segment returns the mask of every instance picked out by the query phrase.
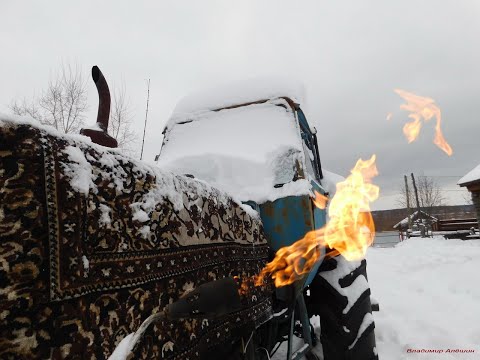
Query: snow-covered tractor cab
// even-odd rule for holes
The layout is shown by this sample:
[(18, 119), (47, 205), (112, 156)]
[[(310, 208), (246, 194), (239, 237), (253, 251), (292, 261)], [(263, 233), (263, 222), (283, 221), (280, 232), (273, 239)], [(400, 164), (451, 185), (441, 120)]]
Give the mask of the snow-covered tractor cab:
[[(316, 130), (309, 125), (299, 103), (299, 97), (290, 90), (298, 87), (276, 83), (270, 86), (260, 85), (260, 90), (252, 84), (193, 95), (185, 98), (179, 103), (164, 130), (164, 139), (157, 161), (162, 168), (204, 181), (228, 193), (236, 199), (249, 205), (261, 219), (272, 257), (279, 248), (293, 244), (308, 232), (323, 227), (326, 222), (326, 210), (315, 206), (314, 200), (317, 193), (326, 196), (335, 192), (335, 185), (342, 177), (321, 169)], [(287, 345), (280, 349), (285, 353), (283, 359), (318, 358), (317, 337), (309, 319), (314, 315), (321, 315), (323, 352), (324, 359), (375, 359), (373, 325), (365, 323), (364, 317), (371, 312), (368, 284), (360, 284), (362, 275), (366, 283), (365, 262), (347, 263), (341, 256), (324, 261), (326, 248), (318, 246), (319, 258), (309, 274), (291, 285), (273, 290), (274, 314), (270, 320), (257, 328), (250, 343), (254, 350), (244, 349), (244, 359), (268, 359), (273, 355), (281, 342), (287, 340)], [(366, 302), (355, 309), (355, 320), (348, 308), (360, 298)], [(334, 283), (348, 276), (350, 283), (339, 290)], [(361, 293), (349, 296), (348, 288), (354, 281)]]
[(260, 214), (270, 246), (275, 251), (284, 246), (290, 245), (304, 236), (307, 232), (324, 226), (326, 218), (325, 210), (314, 206), (314, 191), (327, 196), (327, 191), (322, 185), (323, 176), (317, 144), (315, 131), (311, 130), (299, 105), (286, 96), (272, 99), (258, 101), (215, 109), (173, 116), (163, 132), (165, 136), (158, 161), (161, 167), (202, 180), (232, 195), (237, 199), (249, 205)]

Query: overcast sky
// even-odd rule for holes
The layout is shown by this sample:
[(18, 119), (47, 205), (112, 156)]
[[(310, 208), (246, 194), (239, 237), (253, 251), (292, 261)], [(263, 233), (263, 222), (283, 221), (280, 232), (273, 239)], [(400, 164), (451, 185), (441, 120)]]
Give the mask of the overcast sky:
[[(31, 97), (40, 93), (61, 62), (78, 63), (88, 78), (92, 64), (100, 67), (112, 87), (124, 81), (135, 118), (135, 130), (143, 133), (146, 96), (146, 79), (151, 78), (150, 108), (144, 157), (151, 160), (159, 150), (162, 129), (178, 100), (192, 91), (230, 81), (259, 76), (283, 75), (304, 82), (307, 91), (306, 116), (319, 130), (319, 147), (323, 166), (342, 175), (346, 175), (358, 158), (377, 153), (379, 174), (376, 182), (382, 187), (382, 197), (373, 208), (395, 207), (395, 194), (403, 180), (403, 174), (433, 175), (446, 189), (457, 190), (456, 181), (480, 162), (480, 125), (477, 119), (480, 113), (480, 4), (479, 0), (275, 1), (75, 1), (16, 1), (2, 0), (0, 4), (2, 19), (0, 23), (0, 110), (4, 110), (14, 98)], [(407, 119), (406, 113), (398, 109), (403, 100), (392, 91), (395, 87), (433, 98), (442, 110), (444, 136), (454, 150), (452, 158), (433, 145), (433, 122), (424, 127), (417, 142), (408, 145), (401, 131)], [(98, 99), (93, 82), (89, 82), (89, 122), (95, 122)], [(463, 192), (447, 191), (451, 203), (464, 203)], [(385, 120), (388, 112), (394, 113), (391, 121)]]

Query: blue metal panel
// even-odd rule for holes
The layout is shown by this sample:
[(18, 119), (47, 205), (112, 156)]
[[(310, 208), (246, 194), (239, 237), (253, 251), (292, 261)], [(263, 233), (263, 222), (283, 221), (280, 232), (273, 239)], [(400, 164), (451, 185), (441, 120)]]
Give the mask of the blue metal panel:
[[(319, 229), (325, 225), (325, 210), (319, 209), (312, 203), (310, 196), (305, 195), (303, 196), (292, 196), (275, 200), (274, 202), (267, 202), (260, 205), (260, 213), (267, 238), (272, 249), (276, 251), (282, 247), (290, 245), (304, 237), (306, 233), (315, 229)], [(319, 259), (306, 279), (305, 286), (309, 284), (313, 279), (323, 259), (325, 253), (325, 249), (319, 246), (320, 255)], [(323, 190), (317, 183), (312, 181), (312, 188), (323, 194)]]
[(304, 237), (307, 232), (313, 229), (314, 221), (310, 197), (306, 195), (302, 196), (292, 196), (265, 203), (260, 205), (260, 213), (267, 238), (271, 247), (276, 251), (282, 247), (291, 245), (298, 240)]

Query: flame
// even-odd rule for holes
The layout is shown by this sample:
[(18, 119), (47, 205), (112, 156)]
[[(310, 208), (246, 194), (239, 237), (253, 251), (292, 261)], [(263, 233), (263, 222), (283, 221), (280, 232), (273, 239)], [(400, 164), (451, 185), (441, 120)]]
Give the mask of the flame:
[(359, 159), (356, 164), (350, 175), (345, 181), (338, 183), (336, 193), (332, 200), (328, 212), (331, 220), (326, 224), (325, 238), (325, 242), (327, 246), (336, 250), (348, 260), (356, 260), (364, 257), (368, 246), (372, 244), (375, 232), (374, 222), (370, 210), (370, 203), (376, 200), (379, 195), (379, 187), (371, 183), (372, 178), (379, 174), (375, 164), (376, 157), (374, 154), (370, 159), (365, 161)]
[(312, 200), (317, 207), (321, 209), (325, 209), (328, 201), (328, 197), (320, 193), (315, 190), (314, 192), (315, 196), (314, 200), (313, 198)]
[(411, 113), (407, 116), (413, 120), (404, 126), (403, 131), (409, 143), (413, 142), (418, 136), (420, 132), (422, 124), (421, 119), (428, 121), (434, 117), (436, 118), (434, 144), (444, 151), (447, 155), (451, 156), (453, 152), (451, 146), (446, 142), (441, 129), (441, 112), (439, 107), (435, 104), (433, 99), (416, 95), (400, 89), (393, 90), (407, 102), (399, 107)]
[(320, 256), (319, 246), (327, 246), (334, 250), (328, 256), (334, 256), (341, 253), (347, 260), (353, 260), (363, 258), (368, 247), (373, 242), (375, 230), (373, 219), (370, 213), (369, 203), (377, 199), (379, 194), (379, 187), (370, 183), (371, 179), (378, 174), (375, 164), (375, 154), (370, 159), (365, 161), (359, 159), (346, 180), (337, 184), (336, 195), (332, 198), (329, 208), (330, 221), (321, 229), (309, 232), (304, 237), (288, 247), (284, 247), (278, 250), (273, 260), (265, 266), (256, 281), (256, 285), (262, 285), (266, 276), (271, 275), (275, 282), (276, 287), (284, 286), (292, 283), (309, 272)]
[(393, 115), (391, 112), (387, 114), (386, 119), (387, 121), (392, 120), (390, 119), (394, 116)]
[(251, 288), (255, 283), (257, 279), (257, 276), (247, 277), (234, 276), (233, 278), (237, 284), (238, 288), (238, 293), (241, 297), (246, 295), (250, 293)]

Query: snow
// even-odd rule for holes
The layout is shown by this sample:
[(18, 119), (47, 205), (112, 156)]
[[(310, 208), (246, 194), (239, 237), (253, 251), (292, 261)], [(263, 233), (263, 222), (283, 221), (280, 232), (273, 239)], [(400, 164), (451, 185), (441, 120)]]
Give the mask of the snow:
[(68, 164), (64, 163), (65, 168), (64, 172), (70, 179), (70, 183), (72, 188), (87, 196), (91, 188), (95, 193), (97, 190), (95, 185), (93, 182), (93, 177), (92, 168), (90, 164), (86, 159), (83, 153), (80, 148), (72, 146), (67, 146), (64, 151), (68, 156), (71, 162)]
[(368, 289), (369, 285), (365, 276), (361, 275), (357, 277), (349, 287), (344, 288), (340, 285), (339, 280), (352, 272), (360, 265), (360, 261), (342, 261), (337, 263), (337, 267), (333, 270), (321, 272), (320, 274), (330, 285), (336, 289), (336, 291), (347, 298), (348, 302), (343, 311), (346, 315), (361, 295)]
[(58, 130), (51, 126), (42, 124), (38, 121), (28, 116), (19, 116), (10, 114), (0, 113), (0, 127), (14, 126), (21, 125), (29, 125), (43, 131), (47, 134), (60, 137), (67, 137), (73, 140), (78, 140), (82, 142), (87, 143), (95, 147), (100, 145), (94, 144), (89, 137), (78, 134), (69, 134), (67, 135), (58, 131)]
[(149, 215), (145, 211), (141, 209), (142, 203), (136, 202), (137, 203), (133, 203), (129, 206), (133, 208), (133, 214), (132, 219), (136, 221), (145, 222), (149, 221), (150, 219)]
[(459, 180), (457, 184), (459, 185), (463, 185), (474, 181), (480, 180), (480, 164), (477, 166), (465, 175)]
[(88, 258), (84, 255), (83, 254), (82, 259), (83, 266), (85, 270), (89, 270), (89, 262)]
[(336, 192), (336, 187), (337, 183), (344, 181), (346, 179), (344, 177), (329, 171), (325, 169), (322, 169), (323, 175), (323, 179), (321, 180), (322, 186), (329, 194), (329, 198), (333, 198)]
[[(164, 313), (154, 313), (146, 318), (137, 330), (133, 333), (128, 334), (116, 347), (113, 353), (109, 356), (108, 360), (127, 360), (131, 354), (131, 352), (136, 344), (142, 337), (147, 328), (153, 323), (164, 317)], [(170, 341), (163, 345), (162, 350), (162, 358), (165, 351), (173, 350), (173, 343)]]
[[(413, 359), (441, 359), (450, 360), (477, 359), (480, 351), (480, 305), (480, 288), (478, 284), (478, 273), (480, 266), (480, 240), (463, 241), (455, 239), (445, 240), (442, 236), (432, 238), (412, 238), (389, 248), (369, 248), (367, 255), (367, 267), (369, 283), (373, 296), (379, 300), (380, 311), (369, 314), (363, 319), (360, 332), (364, 331), (373, 319), (375, 323), (376, 346), (373, 351), (382, 359), (408, 360)], [(272, 359), (285, 360), (287, 347), (285, 341)], [(319, 319), (317, 315), (310, 320), (319, 336)], [(320, 343), (314, 350), (317, 354), (322, 354)], [(301, 340), (295, 338), (298, 349)]]
[[(189, 174), (229, 194), (240, 201), (254, 201), (260, 204), (266, 202), (289, 196), (307, 195), (311, 194), (310, 178), (292, 181), (295, 173), (294, 167), (297, 160), (305, 170), (300, 132), (293, 112), (284, 99), (274, 99), (265, 103), (218, 111), (205, 111), (187, 115), (174, 115), (168, 125), (158, 164), (162, 168), (180, 174)], [(336, 184), (344, 178), (325, 170), (322, 185), (332, 196), (335, 192)], [(273, 187), (279, 184), (285, 184), (280, 187)]]
[(441, 359), (472, 359), (476, 358), (472, 353), (466, 354), (452, 353), (452, 349), (474, 350), (477, 357), (480, 350), (480, 326), (478, 320), (480, 316), (480, 288), (478, 284), (478, 272), (480, 268), (480, 241), (445, 240), (439, 236), (434, 238), (411, 238), (392, 248), (370, 248), (367, 254), (368, 277), (372, 293), (379, 301), (381, 311), (373, 313), (376, 325), (375, 329), (378, 355), (382, 359), (423, 359), (422, 355), (415, 355), (413, 350), (442, 350)]
[(359, 328), (357, 335), (355, 339), (351, 345), (349, 345), (349, 349), (352, 349), (361, 337), (362, 335), (365, 331), (374, 321), (373, 315), (370, 313), (366, 313)]
[(107, 360), (126, 360), (136, 342), (135, 333), (130, 333), (118, 344), (114, 351)]
[[(118, 195), (123, 191), (123, 182), (129, 178), (129, 174), (126, 174), (122, 167), (116, 166), (113, 172), (108, 172), (99, 168), (95, 168), (95, 175), (89, 161), (91, 156), (83, 151), (87, 146), (101, 153), (100, 163), (110, 166), (114, 166), (122, 162), (128, 161), (133, 165), (132, 171), (136, 173), (151, 174), (156, 180), (156, 184), (136, 202), (131, 204), (134, 211), (133, 216), (135, 221), (146, 222), (150, 220), (150, 215), (157, 204), (167, 199), (172, 203), (175, 210), (180, 211), (184, 206), (184, 193), (191, 193), (201, 196), (208, 197), (214, 193), (219, 201), (227, 205), (231, 197), (227, 194), (221, 192), (210, 184), (174, 174), (159, 168), (155, 165), (145, 163), (124, 155), (117, 149), (111, 149), (92, 143), (88, 137), (61, 133), (52, 127), (43, 125), (34, 119), (0, 114), (0, 127), (16, 126), (25, 124), (34, 127), (47, 134), (67, 140), (69, 144), (64, 151), (71, 162), (63, 164), (65, 173), (74, 189), (85, 195), (92, 191), (97, 191), (94, 181), (100, 171), (103, 178), (110, 178)], [(99, 220), (108, 226), (109, 214), (109, 209), (101, 208), (102, 214)], [(249, 206), (240, 204), (241, 208), (254, 218), (258, 218), (259, 214)]]
[[(392, 227), (395, 229), (397, 229), (400, 225), (405, 226), (408, 224), (408, 217), (406, 217)], [(434, 222), (438, 221), (438, 218), (432, 216), (423, 211), (419, 212), (424, 215), (429, 221), (433, 221)], [(416, 219), (416, 218), (418, 214), (418, 210), (413, 213), (410, 216), (411, 221), (414, 222), (414, 218), (416, 223), (420, 219)]]
[(274, 78), (265, 77), (245, 80), (223, 85), (208, 89), (203, 89), (193, 93), (181, 99), (174, 110), (174, 114), (183, 114), (207, 110), (214, 110), (226, 107), (264, 100), (272, 99), (282, 97), (288, 97), (298, 103), (304, 102), (305, 92), (303, 84), (283, 78)]
[(110, 207), (104, 204), (100, 204), (99, 207), (101, 211), (101, 215), (99, 219), (99, 223), (101, 226), (105, 226), (108, 228), (110, 228), (111, 222), (110, 213), (111, 215), (112, 210)]
[(85, 126), (83, 126), (83, 130), (84, 129), (99, 131), (103, 131), (103, 129), (101, 128), (99, 123), (97, 122), (96, 121), (93, 125)]
[[(308, 194), (310, 186), (306, 180), (293, 182), (295, 161), (304, 162), (300, 157), (302, 146), (299, 129), (293, 113), (284, 100), (276, 100), (261, 104), (255, 104), (243, 107), (215, 112), (209, 111), (188, 117), (188, 122), (174, 125), (168, 128), (158, 165), (179, 174), (190, 174), (222, 190), (243, 201), (251, 200), (260, 203), (289, 195)], [(286, 184), (282, 187), (273, 188), (277, 184)], [(287, 108), (279, 106), (275, 104), (283, 104)]]

